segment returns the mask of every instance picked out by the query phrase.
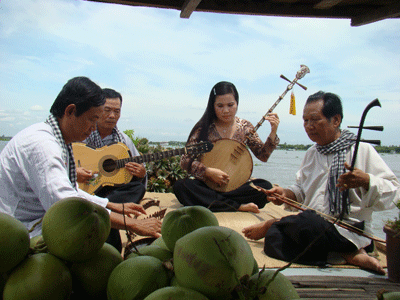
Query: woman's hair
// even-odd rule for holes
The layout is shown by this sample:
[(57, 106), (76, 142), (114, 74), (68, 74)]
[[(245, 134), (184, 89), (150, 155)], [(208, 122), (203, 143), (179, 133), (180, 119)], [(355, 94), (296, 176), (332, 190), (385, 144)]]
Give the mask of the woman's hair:
[(236, 87), (232, 83), (224, 81), (218, 82), (220, 83), (215, 84), (210, 93), (208, 102), (207, 107), (203, 115), (199, 121), (195, 125), (191, 131), (189, 135), (188, 141), (194, 132), (200, 128), (200, 133), (198, 138), (198, 142), (203, 141), (208, 141), (208, 131), (211, 123), (217, 119), (214, 106), (216, 96), (228, 94), (233, 94), (238, 106), (239, 102), (239, 96)]
[(50, 111), (55, 117), (62, 118), (65, 112), (66, 107), (71, 104), (75, 104), (76, 108), (76, 117), (80, 117), (79, 116), (93, 107), (98, 107), (105, 104), (105, 100), (104, 95), (101, 88), (95, 83), (86, 77), (76, 77), (71, 79), (65, 84), (55, 100), (50, 110)]
[(341, 117), (341, 122), (343, 119), (343, 112), (342, 103), (340, 97), (337, 95), (332, 93), (328, 93), (321, 91), (317, 92), (317, 93), (310, 95), (306, 101), (306, 105), (310, 103), (322, 100), (323, 102), (322, 114), (329, 120), (334, 116), (336, 115), (340, 115)]

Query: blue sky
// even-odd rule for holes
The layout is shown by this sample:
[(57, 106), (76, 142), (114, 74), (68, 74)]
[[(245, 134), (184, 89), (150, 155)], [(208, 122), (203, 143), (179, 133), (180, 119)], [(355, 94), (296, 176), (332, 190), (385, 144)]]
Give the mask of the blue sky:
[[(383, 108), (372, 108), (368, 114), (365, 125), (384, 125), (384, 132), (363, 131), (363, 139), (382, 139), (382, 145), (400, 145), (398, 122), (400, 107), (400, 20), (385, 20), (359, 27), (350, 27), (350, 20), (343, 20), (232, 15), (194, 12), (188, 20), (179, 18), (180, 11), (90, 2), (79, 0), (0, 0), (0, 135), (13, 135), (25, 127), (45, 119), (52, 103), (64, 84), (74, 76), (87, 76), (103, 87), (113, 88), (122, 93), (124, 99), (119, 129), (134, 129), (136, 135), (154, 141), (185, 141), (192, 127), (204, 112), (212, 85), (223, 80), (234, 82), (239, 92), (240, 98), (238, 115), (256, 124), (285, 90), (288, 83), (280, 78), (281, 73), (292, 80), (302, 64), (308, 65), (311, 72), (298, 82), (308, 87), (307, 92), (295, 86), (297, 116), (289, 115), (289, 92), (275, 110), (279, 114), (281, 121), (278, 131), (282, 143), (297, 144), (311, 144), (302, 126), (302, 109), (307, 96), (320, 90), (337, 93), (342, 99), (344, 107), (344, 119), (342, 128), (358, 124), (362, 113), (367, 104), (378, 97)], [(264, 140), (271, 129), (266, 121), (257, 131)]]

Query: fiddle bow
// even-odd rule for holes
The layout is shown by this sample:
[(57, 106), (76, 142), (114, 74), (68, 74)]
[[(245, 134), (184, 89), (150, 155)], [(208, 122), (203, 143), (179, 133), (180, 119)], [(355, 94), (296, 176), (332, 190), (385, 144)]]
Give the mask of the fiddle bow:
[[(286, 204), (294, 208), (304, 211), (307, 209), (311, 210), (317, 213), (328, 221), (339, 226), (357, 234), (361, 235), (370, 239), (382, 243), (386, 243), (386, 241), (378, 237), (373, 236), (366, 233), (362, 230), (344, 221), (332, 216), (323, 213), (319, 211), (307, 206), (292, 199), (283, 196), (277, 193), (273, 193), (273, 196), (277, 197), (281, 201)], [(252, 183), (249, 185), (261, 192), (266, 192), (266, 190)]]

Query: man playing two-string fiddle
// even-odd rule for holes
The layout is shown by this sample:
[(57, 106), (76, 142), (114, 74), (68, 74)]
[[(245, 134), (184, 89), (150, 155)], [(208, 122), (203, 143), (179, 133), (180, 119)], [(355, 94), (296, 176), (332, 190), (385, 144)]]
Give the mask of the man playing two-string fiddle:
[[(216, 84), (211, 90), (207, 107), (202, 117), (193, 128), (188, 138), (187, 145), (205, 141), (215, 142), (222, 139), (231, 139), (246, 144), (257, 158), (265, 163), (279, 143), (279, 139), (276, 134), (279, 123), (278, 115), (273, 113), (264, 118), (271, 123), (271, 131), (265, 143), (262, 142), (251, 123), (236, 116), (239, 100), (239, 96), (236, 88), (232, 83), (223, 81)], [(208, 180), (221, 186), (225, 185), (230, 181), (229, 174), (219, 169), (207, 166), (199, 160), (185, 154), (181, 160), (181, 166), (196, 178), (194, 179), (189, 178), (177, 181), (173, 187), (176, 196), (180, 203), (186, 206), (199, 205), (207, 207), (213, 211), (248, 211), (258, 213), (260, 208), (264, 207), (267, 202), (267, 197), (262, 193), (250, 187), (248, 182), (236, 189), (228, 192), (218, 192), (207, 186), (203, 181)], [(262, 179), (253, 179), (253, 183), (267, 189), (272, 187), (271, 183)]]
[[(269, 190), (263, 190), (274, 204), (283, 204), (282, 199), (289, 199), (303, 204), (309, 209), (296, 215), (285, 217), (279, 220), (270, 220), (243, 229), (244, 235), (248, 238), (256, 240), (265, 237), (264, 252), (269, 256), (290, 262), (309, 246), (308, 250), (296, 261), (303, 264), (323, 265), (327, 263), (328, 255), (332, 253), (338, 253), (350, 264), (382, 274), (385, 273), (378, 260), (368, 255), (366, 249), (371, 246), (371, 239), (330, 223), (319, 215), (315, 211), (335, 217), (341, 214), (343, 208), (349, 212), (345, 214), (344, 222), (351, 221), (360, 223), (363, 227), (364, 232), (371, 234), (372, 212), (394, 208), (393, 201), (400, 198), (399, 181), (372, 146), (366, 143), (360, 143), (354, 170), (350, 172), (351, 167), (347, 162), (351, 161), (355, 145), (356, 136), (347, 130), (340, 130), (343, 114), (341, 100), (337, 95), (330, 93), (318, 92), (307, 99), (303, 112), (304, 127), (307, 134), (312, 141), (317, 143), (308, 150), (296, 175), (296, 183), (286, 189), (279, 187), (274, 187)], [(342, 207), (342, 192), (349, 189), (347, 207)]]

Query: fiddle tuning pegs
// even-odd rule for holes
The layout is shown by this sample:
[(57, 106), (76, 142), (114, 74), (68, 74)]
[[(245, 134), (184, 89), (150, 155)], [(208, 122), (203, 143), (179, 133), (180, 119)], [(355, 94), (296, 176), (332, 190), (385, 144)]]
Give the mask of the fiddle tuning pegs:
[[(384, 129), (384, 127), (382, 126), (363, 126), (362, 130), (363, 129), (372, 130), (379, 131), (383, 131)], [(348, 128), (359, 128), (359, 126), (348, 126)]]
[[(293, 83), (293, 82), (283, 75), (279, 75), (281, 76), (279, 77), (291, 83)], [(295, 84), (299, 85), (299, 86), (305, 90), (307, 90), (307, 86), (306, 88), (305, 86), (301, 84), (296, 81)]]
[[(380, 146), (381, 145), (381, 141), (379, 140), (366, 140), (362, 139), (359, 141), (371, 144), (378, 145)], [(357, 140), (355, 139), (351, 139), (355, 141)]]
[(360, 141), (365, 142), (367, 143), (376, 145), (380, 146), (381, 145), (381, 141), (379, 140), (362, 140)]

